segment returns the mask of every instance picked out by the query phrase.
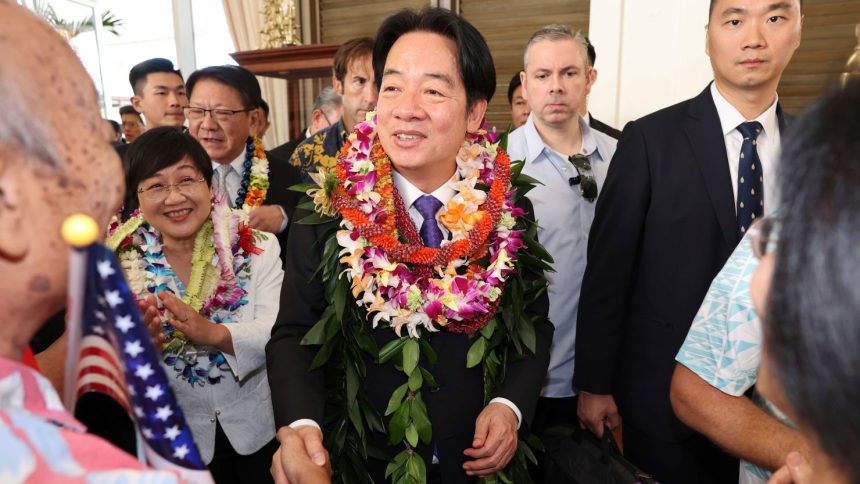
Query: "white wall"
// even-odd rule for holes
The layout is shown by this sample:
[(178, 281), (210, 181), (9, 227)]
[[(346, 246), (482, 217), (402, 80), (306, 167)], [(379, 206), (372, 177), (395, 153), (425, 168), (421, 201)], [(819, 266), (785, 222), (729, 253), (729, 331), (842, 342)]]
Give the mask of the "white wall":
[(589, 36), (597, 51), (598, 78), (590, 96), (589, 109), (595, 117), (621, 129), (625, 123), (698, 94), (712, 78), (711, 68), (704, 49), (709, 0), (591, 0)]

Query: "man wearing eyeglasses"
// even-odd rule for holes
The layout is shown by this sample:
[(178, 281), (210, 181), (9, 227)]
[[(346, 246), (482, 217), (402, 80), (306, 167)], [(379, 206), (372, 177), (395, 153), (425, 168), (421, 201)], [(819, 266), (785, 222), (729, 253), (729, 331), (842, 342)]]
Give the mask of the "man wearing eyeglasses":
[[(212, 159), (214, 170), (213, 185), (219, 189), (233, 208), (241, 208), (244, 203), (244, 197), (252, 173), (254, 150), (248, 147), (261, 122), (261, 93), (258, 81), (250, 72), (239, 66), (224, 65), (204, 68), (192, 73), (187, 82), (189, 103), (184, 110), (189, 122), (189, 133), (199, 141)], [(250, 213), (249, 223), (253, 228), (276, 234), (281, 245), (282, 253), (286, 246), (287, 228), (290, 216), (301, 195), (287, 188), (301, 182), (298, 170), (282, 160), (267, 155), (269, 185), (263, 205), (254, 207)]]
[[(784, 123), (776, 91), (782, 73), (800, 43), (802, 19), (800, 0), (712, 0), (706, 30), (706, 51), (712, 66), (715, 81), (696, 97), (626, 124), (595, 215), (589, 243), (588, 263), (583, 282), (576, 339), (577, 367), (573, 382), (580, 391), (578, 414), (581, 423), (598, 435), (624, 421), (623, 438), (625, 456), (662, 483), (738, 482), (738, 463), (678, 420), (670, 404), (670, 384), (677, 354), (712, 281), (755, 219), (776, 206), (778, 199), (774, 175)], [(725, 426), (733, 422), (726, 411)]]
[(338, 154), (348, 134), (352, 132), (355, 125), (364, 121), (367, 113), (375, 109), (377, 96), (371, 57), (373, 46), (373, 39), (365, 37), (350, 40), (341, 45), (334, 57), (332, 79), (335, 91), (342, 98), (342, 117), (340, 121), (331, 120), (332, 125), (313, 134), (296, 148), (290, 160), (291, 165), (298, 166), (306, 183), (313, 183), (308, 174), (315, 173), (320, 169), (330, 169), (335, 166)]
[(526, 123), (509, 135), (508, 148), (512, 160), (525, 160), (524, 173), (541, 181), (529, 194), (539, 226), (538, 237), (553, 257), (555, 271), (545, 274), (549, 282), (550, 318), (556, 328), (552, 345), (549, 368), (532, 428), (539, 435), (546, 428), (559, 423), (576, 424), (576, 398), (572, 383), (574, 368), (574, 343), (579, 290), (585, 267), (587, 240), (597, 198), (616, 146), (615, 140), (590, 128), (579, 113), (594, 80), (587, 56), (587, 41), (581, 33), (565, 25), (549, 25), (534, 33), (527, 43), (524, 56), (525, 71), (521, 74), (524, 95), (531, 109)]
[(297, 146), (312, 135), (337, 123), (341, 119), (342, 105), (342, 101), (341, 96), (336, 93), (333, 87), (324, 87), (315, 99), (312, 112), (310, 116), (311, 120), (310, 124), (302, 134), (301, 137), (291, 140), (271, 150), (271, 153), (281, 159), (290, 160)]

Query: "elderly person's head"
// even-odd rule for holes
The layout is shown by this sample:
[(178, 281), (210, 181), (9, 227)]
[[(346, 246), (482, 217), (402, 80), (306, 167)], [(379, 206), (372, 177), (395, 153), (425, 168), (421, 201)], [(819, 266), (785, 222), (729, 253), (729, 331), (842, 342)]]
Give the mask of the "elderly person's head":
[(258, 132), (262, 122), (262, 113), (260, 109), (262, 103), (261, 90), (257, 79), (247, 69), (237, 66), (225, 65), (208, 67), (196, 71), (190, 75), (186, 84), (190, 103), (185, 110), (189, 122), (189, 131), (202, 145), (213, 161), (222, 164), (229, 164), (245, 153), (247, 138)]
[(419, 12), (405, 10), (387, 19), (378, 30), (373, 52), (374, 74), (379, 91), (377, 106), (379, 139), (395, 169), (417, 187), (429, 193), (449, 179), (456, 169), (455, 157), (467, 133), (478, 131), (496, 87), (495, 69), (488, 46), (477, 29), (459, 16), (446, 9), (427, 8)]
[(128, 149), (129, 171), (127, 177), (128, 186), (136, 191), (141, 212), (145, 219), (169, 241), (184, 240), (195, 236), (211, 213), (211, 183), (213, 172), (211, 161), (205, 150), (191, 135), (169, 127), (162, 127), (146, 131)]
[(857, 411), (860, 400), (860, 254), (856, 246), (860, 236), (860, 125), (860, 81), (855, 81), (841, 91), (828, 94), (793, 125), (781, 158), (781, 190), (785, 198), (777, 252), (766, 255), (752, 281), (753, 298), (764, 311), (764, 354), (759, 389), (793, 418), (808, 437), (814, 449), (813, 462), (817, 474), (815, 482), (857, 482), (860, 478), (856, 465), (860, 458), (860, 415)]
[[(60, 236), (61, 225), (65, 218), (76, 213), (87, 213), (103, 226), (118, 207), (123, 193), (122, 168), (114, 149), (105, 138), (95, 88), (71, 48), (49, 26), (11, 0), (0, 0), (0, 55), (4, 59), (0, 73), (0, 197), (0, 305), (3, 320), (0, 329), (0, 354), (10, 358), (19, 358), (32, 335), (43, 321), (63, 307), (66, 297), (69, 249)], [(33, 110), (45, 104), (53, 107), (34, 117)]]

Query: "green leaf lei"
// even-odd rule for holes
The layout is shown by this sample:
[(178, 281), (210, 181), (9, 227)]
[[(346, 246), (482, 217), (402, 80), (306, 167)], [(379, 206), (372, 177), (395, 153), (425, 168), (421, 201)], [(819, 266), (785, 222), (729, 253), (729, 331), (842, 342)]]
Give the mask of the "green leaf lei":
[[(310, 369), (325, 368), (328, 400), (337, 409), (325, 422), (325, 442), (332, 458), (335, 481), (345, 483), (372, 482), (365, 466), (368, 456), (386, 459), (387, 455), (367, 445), (367, 431), (387, 432), (389, 445), (402, 444), (404, 448), (388, 465), (385, 477), (396, 483), (426, 483), (426, 464), (413, 449), (420, 443), (429, 444), (432, 439), (432, 426), (421, 392), (425, 385), (430, 391), (438, 387), (433, 375), (419, 364), (421, 355), (433, 365), (438, 357), (427, 341), (404, 336), (378, 348), (365, 323), (365, 315), (354, 302), (349, 281), (339, 276), (343, 269), (338, 254), (340, 249), (335, 236), (339, 224), (332, 224), (332, 228), (320, 240), (324, 243), (322, 260), (317, 271), (324, 282), (327, 305), (320, 319), (307, 333), (301, 344), (320, 346)], [(484, 384), (484, 401), (486, 405), (504, 381), (509, 363), (534, 353), (536, 340), (534, 328), (538, 318), (525, 310), (548, 289), (544, 271), (552, 271), (552, 258), (536, 240), (537, 223), (519, 216), (515, 229), (525, 230), (520, 237), (528, 249), (518, 253), (515, 273), (508, 278), (497, 313), (484, 328), (472, 335), (473, 341), (464, 363), (469, 368), (483, 364)], [(407, 381), (393, 392), (383, 416), (374, 409), (362, 391), (367, 372), (363, 354), (368, 354), (379, 364), (392, 363), (407, 376)], [(517, 452), (505, 471), (480, 479), (482, 483), (512, 482), (521, 483), (532, 482), (527, 463), (537, 464), (531, 447), (540, 448), (541, 444), (533, 435), (527, 441), (520, 439)], [(518, 201), (539, 182), (521, 173), (525, 163), (518, 161), (511, 165), (511, 183), (516, 192), (514, 202)], [(319, 224), (337, 221), (339, 217), (324, 213), (319, 203), (307, 202), (300, 207), (316, 211), (298, 223)], [(302, 191), (319, 187), (303, 185), (293, 188)], [(387, 427), (382, 418), (388, 417)]]

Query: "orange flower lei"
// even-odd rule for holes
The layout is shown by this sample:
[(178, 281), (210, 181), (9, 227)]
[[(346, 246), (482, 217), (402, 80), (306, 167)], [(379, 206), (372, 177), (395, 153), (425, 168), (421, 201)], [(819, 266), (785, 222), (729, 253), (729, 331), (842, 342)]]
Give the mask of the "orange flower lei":
[[(447, 266), (451, 261), (467, 256), (472, 262), (486, 255), (486, 243), (490, 234), (497, 225), (502, 215), (507, 190), (510, 185), (510, 159), (506, 153), (499, 151), (495, 159), (494, 168), (494, 180), (487, 196), (487, 200), (480, 207), (490, 216), (480, 218), (467, 237), (440, 248), (431, 248), (420, 244), (400, 242), (394, 203), (400, 199), (395, 194), (391, 172), (391, 162), (376, 138), (371, 151), (371, 156), (378, 178), (374, 190), (381, 195), (385, 209), (385, 215), (372, 222), (358, 206), (358, 202), (341, 189), (334, 192), (334, 205), (341, 215), (356, 228), (358, 234), (379, 247), (383, 248), (393, 261), (423, 266)], [(337, 174), (342, 186), (347, 179), (345, 165), (338, 163)], [(349, 139), (342, 148), (341, 156), (348, 152), (352, 143)]]

